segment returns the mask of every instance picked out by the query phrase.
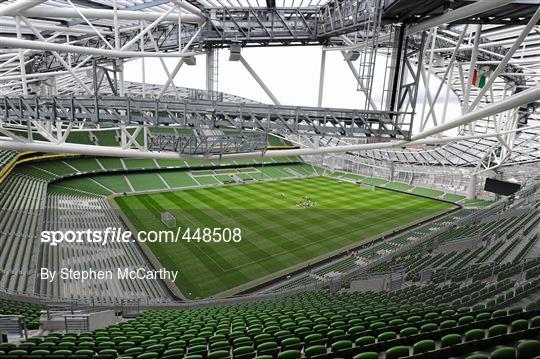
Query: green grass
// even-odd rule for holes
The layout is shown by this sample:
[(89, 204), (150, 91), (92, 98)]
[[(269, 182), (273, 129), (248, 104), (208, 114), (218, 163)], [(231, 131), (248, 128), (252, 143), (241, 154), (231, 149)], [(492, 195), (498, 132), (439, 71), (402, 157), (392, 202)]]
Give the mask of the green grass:
[[(176, 243), (154, 243), (148, 245), (164, 267), (170, 270), (180, 270), (176, 285), (188, 298), (198, 298), (212, 296), (225, 291), (234, 292), (242, 285), (247, 287), (288, 271), (309, 261), (373, 239), (384, 232), (402, 227), (451, 209), (453, 205), (429, 199), (381, 189), (371, 190), (355, 184), (341, 182), (325, 177), (312, 178), (183, 190), (121, 197), (115, 198), (118, 204), (137, 230), (166, 230), (160, 219), (162, 211), (170, 211), (177, 219), (177, 224), (183, 228), (219, 227), (242, 228), (242, 239), (241, 243), (190, 243), (181, 239)], [(301, 208), (296, 205), (304, 195), (308, 195), (318, 204), (312, 208)]]

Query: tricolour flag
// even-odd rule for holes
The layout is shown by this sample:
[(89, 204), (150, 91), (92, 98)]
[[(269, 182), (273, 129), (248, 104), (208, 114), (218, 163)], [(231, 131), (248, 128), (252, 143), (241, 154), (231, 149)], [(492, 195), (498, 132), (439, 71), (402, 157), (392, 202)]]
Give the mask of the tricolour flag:
[(485, 86), (486, 78), (483, 74), (479, 73), (478, 69), (475, 68), (472, 75), (472, 85), (476, 86), (477, 87), (482, 88)]

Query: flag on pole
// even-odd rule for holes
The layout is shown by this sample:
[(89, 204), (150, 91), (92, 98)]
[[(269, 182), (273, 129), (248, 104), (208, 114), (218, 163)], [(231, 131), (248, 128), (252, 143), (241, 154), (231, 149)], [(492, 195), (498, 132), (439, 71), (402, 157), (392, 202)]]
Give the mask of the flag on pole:
[(472, 85), (473, 85), (479, 88), (483, 88), (485, 85), (486, 79), (485, 75), (479, 72), (478, 69), (475, 68), (472, 75)]

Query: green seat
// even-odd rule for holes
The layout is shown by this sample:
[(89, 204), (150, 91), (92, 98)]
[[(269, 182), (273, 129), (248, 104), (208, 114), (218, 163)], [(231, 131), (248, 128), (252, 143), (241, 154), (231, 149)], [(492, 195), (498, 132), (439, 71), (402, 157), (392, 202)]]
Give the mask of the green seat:
[(384, 322), (375, 322), (370, 324), (370, 329), (372, 330), (376, 330), (381, 329), (387, 326), (386, 325)]
[(427, 323), (423, 325), (422, 325), (420, 329), (420, 332), (423, 333), (433, 332), (439, 329), (437, 324), (433, 323)]
[(301, 352), (298, 350), (287, 350), (278, 354), (277, 358), (280, 359), (297, 359), (301, 358)]
[(405, 323), (405, 321), (404, 320), (400, 318), (396, 318), (389, 321), (389, 325), (393, 327), (399, 326)]
[(448, 319), (450, 320), (446, 320), (442, 322), (441, 321), (439, 328), (441, 329), (445, 329), (452, 328), (456, 326), (457, 326), (457, 321)]
[(259, 355), (263, 354), (267, 354), (274, 355), (270, 353), (277, 353), (279, 350), (277, 342), (271, 341), (269, 342), (265, 342), (257, 346), (257, 352)]
[(282, 350), (293, 349), (298, 349), (298, 350), (302, 348), (302, 343), (300, 339), (295, 337), (291, 337), (283, 340), (282, 340), (281, 344)]
[(461, 325), (466, 325), (471, 323), (475, 320), (473, 316), (469, 316), (469, 315), (467, 316), (463, 316), (458, 319), (458, 325), (463, 326)]
[(531, 328), (538, 327), (540, 326), (540, 316), (537, 316), (533, 317), (530, 321), (530, 326)]
[(490, 327), (489, 326), (488, 333), (488, 337), (492, 337), (506, 334), (507, 333), (507, 329), (506, 325), (501, 324), (497, 324)]
[(453, 334), (448, 334), (442, 337), (441, 340), (441, 346), (442, 348), (449, 347), (459, 344), (463, 341), (461, 335), (452, 333)]
[(528, 321), (524, 319), (516, 319), (518, 320), (514, 320), (511, 324), (511, 332), (515, 332), (524, 330), (528, 329)]
[(418, 315), (415, 315), (408, 317), (407, 320), (408, 323), (414, 323), (422, 321), (422, 317)]
[(320, 344), (318, 343), (323, 342), (325, 342), (326, 341), (321, 333), (314, 333), (306, 336), (304, 339), (305, 342), (308, 346), (314, 343)]
[(250, 346), (240, 346), (242, 347), (235, 348), (233, 351), (233, 356), (234, 358), (241, 357), (253, 357), (254, 355), (254, 351), (252, 347)]
[(489, 319), (491, 318), (491, 314), (486, 312), (481, 312), (483, 313), (478, 313), (475, 318), (476, 321), (480, 321)]
[(348, 340), (341, 340), (336, 342), (331, 345), (331, 348), (333, 352), (337, 352), (341, 350), (348, 349), (352, 348), (352, 341)]
[(418, 342), (416, 342), (413, 346), (413, 350), (414, 354), (427, 353), (425, 352), (431, 351), (436, 349), (436, 346), (435, 341), (426, 339), (427, 340), (422, 340)]
[(396, 346), (391, 348), (386, 351), (386, 359), (394, 359), (408, 357), (409, 355), (409, 347), (405, 346)]
[(305, 349), (305, 354), (307, 358), (311, 358), (318, 355), (324, 354), (327, 352), (327, 348), (323, 345), (314, 345), (316, 346), (311, 346)]
[(418, 334), (418, 329), (415, 327), (407, 327), (400, 330), (400, 336), (403, 337), (407, 337), (409, 336)]
[(375, 343), (375, 337), (373, 336), (363, 336), (357, 339), (356, 338), (355, 344), (357, 347), (361, 347), (367, 345)]
[(534, 358), (540, 355), (540, 341), (536, 340), (524, 340), (520, 342), (519, 343), (517, 347), (517, 358), (519, 359)]
[(503, 317), (507, 315), (507, 311), (502, 309), (497, 309), (499, 310), (495, 310), (492, 314), (492, 318), (498, 318)]
[(331, 341), (334, 340), (339, 337), (342, 337), (345, 333), (343, 329), (335, 329), (327, 333), (327, 336)]
[(354, 326), (349, 328), (347, 332), (350, 335), (354, 335), (365, 331), (365, 327), (362, 325), (356, 325)]
[(395, 332), (389, 331), (388, 332), (384, 332), (378, 335), (377, 338), (378, 342), (381, 342), (396, 339), (397, 336)]
[(464, 334), (465, 341), (471, 341), (484, 339), (484, 331), (480, 329), (471, 329)]
[(500, 347), (502, 348), (498, 348), (491, 353), (490, 358), (491, 359), (515, 359), (516, 357), (516, 352), (514, 348), (512, 347)]

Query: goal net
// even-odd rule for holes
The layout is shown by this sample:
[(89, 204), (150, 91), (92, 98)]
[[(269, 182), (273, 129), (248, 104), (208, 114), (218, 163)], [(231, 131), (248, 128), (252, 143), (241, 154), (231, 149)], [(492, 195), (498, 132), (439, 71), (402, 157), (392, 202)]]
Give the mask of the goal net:
[(161, 215), (161, 220), (164, 225), (168, 228), (175, 228), (176, 226), (176, 218), (169, 212), (162, 212)]

